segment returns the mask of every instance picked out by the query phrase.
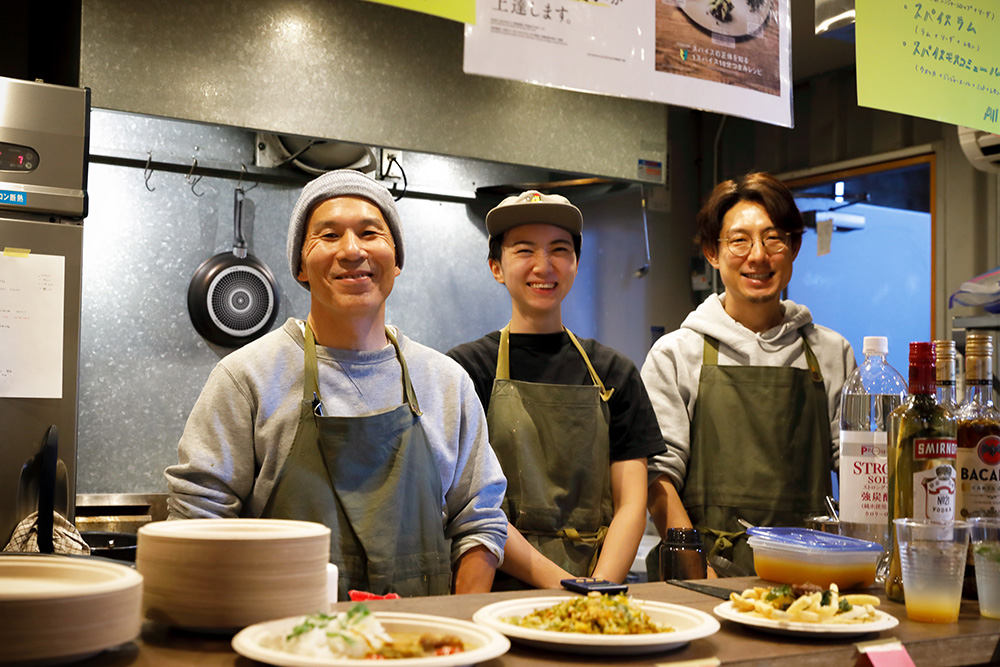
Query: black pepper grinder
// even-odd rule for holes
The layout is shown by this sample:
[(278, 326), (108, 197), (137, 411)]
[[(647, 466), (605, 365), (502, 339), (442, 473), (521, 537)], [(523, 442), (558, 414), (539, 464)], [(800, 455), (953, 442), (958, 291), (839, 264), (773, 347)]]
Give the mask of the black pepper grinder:
[(703, 551), (701, 537), (697, 530), (692, 528), (668, 528), (665, 540), (661, 541), (659, 548), (660, 561), (659, 566), (660, 581), (696, 579), (703, 579), (707, 577), (706, 560)]

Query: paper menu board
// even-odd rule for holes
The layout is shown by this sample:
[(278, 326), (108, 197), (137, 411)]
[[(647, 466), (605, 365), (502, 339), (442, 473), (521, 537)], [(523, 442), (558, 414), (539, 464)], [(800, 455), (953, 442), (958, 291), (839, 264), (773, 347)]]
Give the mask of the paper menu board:
[(861, 105), (979, 129), (1000, 134), (1000, 3), (994, 0), (856, 0), (856, 47), (858, 102)]
[(15, 252), (5, 250), (0, 257), (0, 398), (62, 398), (65, 277), (65, 257), (58, 255), (40, 255), (25, 251)]
[(699, 108), (785, 126), (792, 126), (790, 35), (790, 0), (608, 0), (604, 2), (573, 2), (529, 3), (512, 0), (477, 0), (477, 24), (465, 27), (464, 71), (561, 88)]

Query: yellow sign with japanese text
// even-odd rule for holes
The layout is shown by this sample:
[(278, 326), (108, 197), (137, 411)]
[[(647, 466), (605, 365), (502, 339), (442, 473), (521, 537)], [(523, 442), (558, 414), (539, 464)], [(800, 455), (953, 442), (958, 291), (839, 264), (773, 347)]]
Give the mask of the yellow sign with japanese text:
[(433, 15), (447, 19), (465, 23), (475, 24), (476, 16), (476, 0), (369, 0), (369, 1)]
[(856, 0), (856, 46), (858, 105), (932, 119), (1000, 134), (1000, 3), (996, 0)]

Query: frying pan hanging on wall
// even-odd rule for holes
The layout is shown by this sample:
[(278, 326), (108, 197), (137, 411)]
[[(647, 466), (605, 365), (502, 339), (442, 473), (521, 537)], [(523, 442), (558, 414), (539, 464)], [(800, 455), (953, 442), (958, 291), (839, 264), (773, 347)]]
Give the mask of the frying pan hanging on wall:
[(242, 229), (244, 190), (236, 188), (234, 200), (234, 242), (232, 251), (220, 253), (205, 261), (194, 273), (188, 291), (188, 308), (192, 323), (200, 335), (210, 342), (225, 347), (239, 347), (267, 333), (277, 317), (278, 299), (275, 279), (266, 265), (248, 252)]

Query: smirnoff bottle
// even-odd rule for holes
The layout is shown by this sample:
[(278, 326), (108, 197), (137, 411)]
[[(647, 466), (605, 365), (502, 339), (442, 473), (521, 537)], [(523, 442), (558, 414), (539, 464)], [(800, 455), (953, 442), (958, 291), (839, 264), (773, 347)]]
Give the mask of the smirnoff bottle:
[[(1000, 413), (993, 405), (992, 371), (992, 339), (987, 333), (969, 332), (966, 337), (966, 381), (965, 398), (957, 413), (958, 442), (957, 461), (958, 480), (956, 517), (963, 520), (977, 516), (1000, 517)], [(978, 598), (972, 553), (970, 548), (966, 568), (963, 596), (972, 599)]]
[[(893, 411), (890, 421), (888, 455), (889, 519), (910, 518), (947, 522), (954, 521), (956, 482), (955, 466), (957, 447), (957, 427), (955, 415), (935, 399), (935, 351), (933, 342), (910, 343), (909, 393), (903, 405)], [(905, 601), (899, 551), (894, 532), (890, 531), (890, 562), (885, 587), (888, 598), (898, 602)]]

